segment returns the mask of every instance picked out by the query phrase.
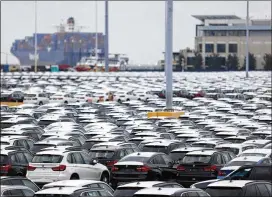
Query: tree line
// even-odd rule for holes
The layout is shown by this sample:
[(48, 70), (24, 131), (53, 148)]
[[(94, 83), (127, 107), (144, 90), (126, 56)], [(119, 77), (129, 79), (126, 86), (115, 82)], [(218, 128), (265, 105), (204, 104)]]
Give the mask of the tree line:
[[(221, 57), (217, 54), (213, 54), (207, 57), (206, 58), (205, 68), (203, 68), (203, 59), (201, 53), (197, 52), (195, 52), (195, 56), (194, 57), (190, 63), (194, 67), (187, 70), (192, 71), (234, 71), (245, 70), (246, 64), (246, 57), (245, 57), (242, 65), (240, 66), (239, 58), (234, 54), (229, 54), (227, 58)], [(272, 70), (272, 54), (265, 54), (263, 57), (263, 62), (264, 70)], [(249, 70), (256, 70), (256, 58), (254, 54), (250, 53), (249, 54)], [(179, 66), (182, 67), (182, 60), (185, 59), (183, 54), (181, 53), (180, 52), (179, 62)]]

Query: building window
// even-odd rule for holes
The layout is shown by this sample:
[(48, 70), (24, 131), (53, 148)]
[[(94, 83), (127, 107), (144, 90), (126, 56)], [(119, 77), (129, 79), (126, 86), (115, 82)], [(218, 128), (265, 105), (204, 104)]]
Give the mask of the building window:
[(217, 53), (225, 53), (226, 51), (226, 45), (224, 44), (217, 44)]
[(238, 48), (237, 44), (229, 44), (229, 53), (237, 53), (238, 52)]
[(201, 52), (202, 52), (202, 44), (199, 44), (198, 47), (198, 51)]
[(214, 44), (205, 44), (205, 52), (209, 53), (213, 53), (214, 51)]

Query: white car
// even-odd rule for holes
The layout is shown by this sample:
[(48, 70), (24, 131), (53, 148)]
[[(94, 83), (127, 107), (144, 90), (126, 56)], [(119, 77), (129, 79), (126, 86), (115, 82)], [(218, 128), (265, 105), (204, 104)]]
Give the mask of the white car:
[(251, 149), (243, 151), (242, 153), (238, 155), (238, 157), (253, 156), (269, 157), (272, 159), (272, 150), (270, 149), (265, 149), (263, 148), (259, 149), (261, 148), (257, 148), (255, 149)]
[(54, 150), (43, 151), (36, 153), (32, 160), (29, 164), (27, 171), (26, 177), (38, 184), (44, 184), (64, 180), (73, 180), (80, 179), (95, 180), (99, 180), (108, 183), (110, 177), (110, 173), (107, 168), (107, 167), (99, 163), (95, 160), (91, 159), (90, 155), (83, 151), (72, 151), (60, 149)]
[(76, 99), (71, 96), (73, 95), (66, 93), (57, 93), (53, 95), (50, 98), (50, 102), (53, 103), (62, 103), (66, 104), (76, 102)]
[(41, 105), (49, 103), (49, 99), (47, 95), (48, 94), (42, 93), (37, 93), (33, 92), (35, 93), (28, 93), (24, 94), (24, 103), (27, 104), (36, 104)]
[(79, 94), (75, 94), (74, 97), (77, 102), (92, 102), (92, 94), (86, 93), (77, 93)]

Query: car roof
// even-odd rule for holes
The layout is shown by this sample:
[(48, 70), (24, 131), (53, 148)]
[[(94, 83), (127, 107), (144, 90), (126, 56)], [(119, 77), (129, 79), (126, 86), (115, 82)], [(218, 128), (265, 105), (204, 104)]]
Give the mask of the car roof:
[(188, 152), (194, 151), (206, 149), (210, 149), (209, 148), (201, 147), (182, 147), (184, 148), (180, 148), (172, 150), (171, 153), (176, 152), (187, 152), (190, 151)]
[(191, 189), (185, 188), (166, 188), (154, 187), (152, 188), (153, 187), (149, 188), (142, 189), (136, 192), (135, 194), (138, 195), (142, 194), (143, 195), (155, 195), (153, 196), (159, 195), (163, 195), (167, 196), (175, 194), (177, 192), (187, 191)]
[(54, 187), (52, 188), (44, 189), (37, 192), (35, 193), (38, 194), (64, 194), (68, 195), (74, 193), (75, 191), (83, 189), (82, 187)]
[(140, 182), (134, 182), (126, 184), (119, 186), (117, 187), (119, 188), (134, 187), (144, 187), (148, 188), (146, 187), (151, 187), (157, 184), (166, 183), (162, 181), (142, 181)]
[(45, 185), (43, 186), (54, 186), (54, 187), (58, 186), (73, 187), (81, 187), (87, 184), (100, 183), (101, 183), (101, 181), (91, 180), (64, 180), (62, 181), (52, 182)]
[(257, 148), (255, 149), (249, 149), (242, 152), (242, 154), (245, 153), (258, 153), (271, 154), (272, 152), (272, 150), (270, 149), (261, 149)]
[(31, 188), (21, 185), (0, 185), (0, 191), (2, 191), (8, 189), (27, 189), (31, 190)]
[(207, 188), (218, 187), (234, 187), (241, 188), (248, 184), (248, 183), (252, 183), (255, 181), (249, 180), (223, 180), (213, 183), (209, 184), (207, 187)]
[(148, 158), (158, 154), (162, 154), (163, 153), (151, 152), (136, 152), (132, 153), (126, 156), (132, 156), (147, 157)]
[(257, 156), (240, 156), (242, 157), (237, 157), (231, 160), (230, 162), (237, 161), (253, 161), (257, 162), (264, 158), (265, 157)]

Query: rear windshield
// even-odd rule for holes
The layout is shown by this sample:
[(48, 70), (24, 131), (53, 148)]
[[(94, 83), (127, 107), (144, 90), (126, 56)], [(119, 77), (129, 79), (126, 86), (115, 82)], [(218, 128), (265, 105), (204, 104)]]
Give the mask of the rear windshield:
[(232, 166), (236, 166), (251, 165), (256, 164), (256, 162), (252, 161), (232, 161), (234, 162), (230, 162), (224, 166), (226, 166), (227, 167)]
[(8, 162), (8, 156), (6, 155), (2, 155), (1, 153), (0, 158), (0, 164), (7, 164)]
[(94, 145), (98, 143), (101, 143), (103, 141), (86, 141), (83, 146), (85, 147), (83, 148), (90, 149), (94, 146), (92, 145)]
[(130, 197), (134, 195), (135, 193), (141, 189), (145, 189), (142, 187), (128, 187), (126, 188), (119, 188), (115, 191), (113, 196), (116, 197)]
[(70, 195), (60, 194), (35, 194), (34, 197), (70, 197)]
[(190, 146), (195, 147), (200, 147), (209, 148), (213, 148), (216, 146), (213, 144), (203, 144), (205, 143), (201, 144), (200, 143), (196, 144), (193, 144)]
[(38, 123), (39, 126), (44, 127), (45, 127), (57, 121), (47, 120), (40, 120)]
[(126, 157), (120, 160), (120, 162), (127, 161), (133, 161), (145, 163), (148, 161), (149, 157), (145, 157), (135, 156), (129, 156), (127, 157)]
[(114, 151), (109, 151), (107, 150), (103, 151), (105, 150), (100, 150), (98, 151), (91, 151), (90, 154), (92, 158), (112, 158), (114, 154)]
[(36, 97), (36, 94), (25, 94), (25, 97)]
[(214, 188), (208, 188), (207, 187), (206, 192), (211, 195), (209, 196), (216, 197), (224, 197), (228, 196), (235, 197), (240, 197), (242, 193), (242, 189), (240, 188), (223, 188), (215, 187), (217, 188), (212, 187)]
[(173, 152), (168, 155), (173, 159), (171, 160), (177, 161), (181, 160), (181, 162), (187, 152)]
[(147, 146), (145, 145), (142, 150), (144, 152), (157, 152), (168, 153), (168, 147), (166, 146)]
[(212, 156), (206, 155), (187, 155), (183, 158), (182, 162), (185, 163), (192, 163), (196, 162), (207, 163), (210, 161), (211, 157)]
[(60, 163), (62, 160), (63, 156), (59, 155), (49, 155), (43, 154), (45, 155), (35, 155), (32, 160), (32, 163)]
[(2, 122), (0, 123), (1, 125), (1, 129), (8, 128), (14, 125), (15, 123)]
[(221, 147), (223, 148), (216, 148), (216, 150), (223, 151), (228, 151), (232, 152), (236, 155), (240, 154), (239, 153), (239, 149), (237, 148)]
[(31, 150), (31, 151), (36, 152), (38, 152), (42, 149), (55, 146), (56, 145), (48, 144), (34, 144), (34, 145)]

